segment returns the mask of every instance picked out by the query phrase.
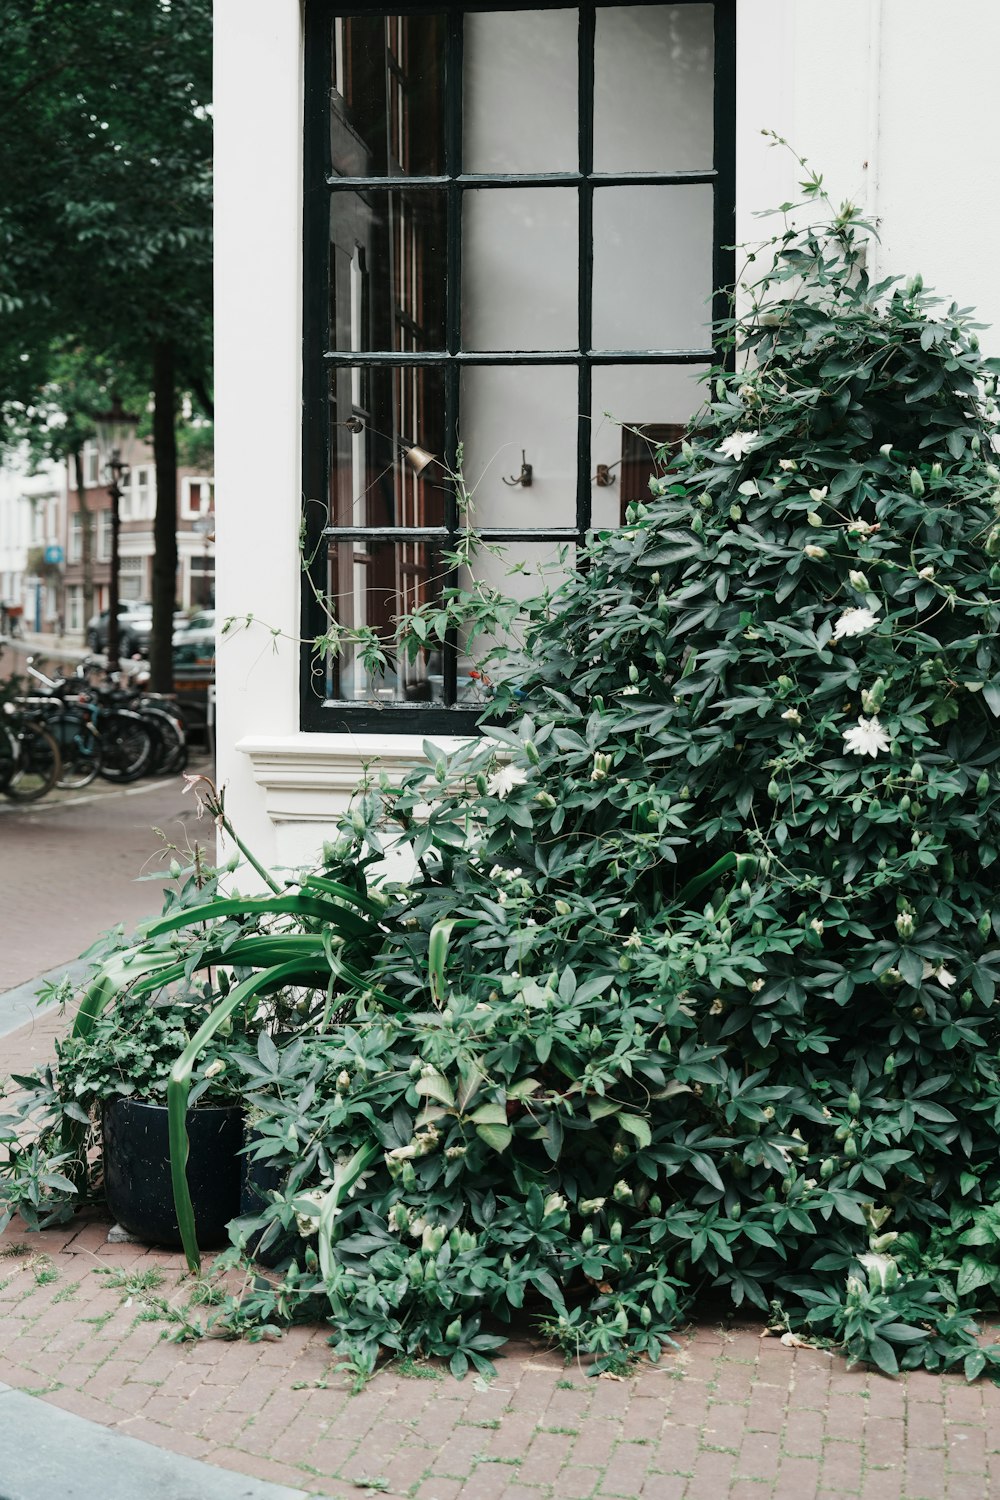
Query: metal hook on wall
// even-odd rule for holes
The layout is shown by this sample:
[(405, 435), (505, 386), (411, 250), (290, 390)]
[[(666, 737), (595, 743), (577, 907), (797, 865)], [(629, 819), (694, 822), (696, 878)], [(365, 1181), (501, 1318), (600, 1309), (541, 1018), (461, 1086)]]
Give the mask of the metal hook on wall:
[(596, 467), (596, 473), (592, 482), (598, 487), (609, 487), (615, 483), (617, 478), (613, 471), (621, 463), (620, 459), (610, 465), (599, 463)]
[(509, 477), (501, 476), (504, 484), (511, 487), (520, 486), (526, 488), (532, 487), (533, 479), (533, 466), (526, 462), (525, 450), (522, 450), (522, 463), (519, 475)]

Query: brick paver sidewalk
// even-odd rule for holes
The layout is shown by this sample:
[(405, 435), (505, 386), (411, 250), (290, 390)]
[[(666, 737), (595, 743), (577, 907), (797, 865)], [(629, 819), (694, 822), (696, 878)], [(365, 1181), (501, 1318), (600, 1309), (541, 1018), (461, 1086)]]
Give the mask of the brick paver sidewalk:
[[(108, 1222), (96, 1217), (32, 1236), (13, 1224), (0, 1238), (0, 1380), (95, 1421), (225, 1468), (344, 1500), (369, 1492), (431, 1500), (550, 1500), (609, 1496), (680, 1500), (983, 1500), (1000, 1487), (1000, 1390), (920, 1373), (898, 1381), (845, 1369), (842, 1360), (820, 1351), (787, 1349), (749, 1321), (730, 1329), (704, 1325), (679, 1336), (680, 1351), (626, 1380), (597, 1379), (523, 1339), (510, 1347), (492, 1384), (470, 1377), (460, 1383), (433, 1366), (387, 1369), (355, 1397), (329, 1369), (328, 1328), (296, 1328), (277, 1341), (254, 1345), (207, 1339), (181, 1344), (166, 1342), (154, 1299), (185, 1307), (194, 1289), (179, 1256), (107, 1241)], [(124, 796), (0, 820), (0, 846), (6, 889), (1, 953), (10, 985), (75, 953), (105, 926), (157, 910), (157, 887), (131, 883), (156, 844), (150, 823), (194, 837), (189, 802), (175, 786), (159, 795)], [(0, 1040), (0, 1071), (27, 1071), (49, 1057), (60, 1020), (51, 1014)]]
[[(433, 1365), (381, 1371), (359, 1395), (350, 1395), (344, 1377), (330, 1374), (326, 1327), (297, 1328), (272, 1343), (253, 1344), (207, 1339), (180, 1344), (164, 1341), (167, 1326), (152, 1304), (160, 1297), (179, 1310), (190, 1302), (193, 1286), (178, 1255), (107, 1242), (108, 1222), (95, 1216), (33, 1236), (12, 1225), (0, 1238), (0, 1379), (65, 1409), (171, 1449), (236, 1471), (345, 1500), (367, 1491), (426, 1500), (554, 1500), (558, 1497), (650, 1497), (654, 1500), (842, 1500), (985, 1500), (1000, 1475), (1000, 1390), (919, 1373), (898, 1381), (845, 1369), (841, 1360), (821, 1351), (787, 1349), (749, 1322), (729, 1329), (704, 1325), (680, 1336), (680, 1351), (624, 1380), (596, 1379), (525, 1339), (513, 1343), (492, 1384), (470, 1377), (459, 1383)], [(48, 1056), (59, 1020), (51, 1016), (3, 1040), (6, 1065), (17, 1071)]]

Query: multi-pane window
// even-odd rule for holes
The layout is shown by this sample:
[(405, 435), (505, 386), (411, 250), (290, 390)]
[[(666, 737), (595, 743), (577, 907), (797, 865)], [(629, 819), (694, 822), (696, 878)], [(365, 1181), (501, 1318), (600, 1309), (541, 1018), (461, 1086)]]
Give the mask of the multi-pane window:
[(127, 521), (151, 520), (155, 513), (155, 468), (151, 465), (139, 465), (132, 468), (124, 487), (120, 504), (121, 519)]
[(202, 515), (209, 515), (213, 509), (214, 479), (202, 477), (186, 476), (181, 480), (181, 514), (184, 519), (194, 519)]
[[(716, 359), (710, 323), (727, 305), (716, 289), (732, 281), (735, 7), (732, 0), (667, 4), (401, 6), (388, 13), (314, 0), (307, 7), (304, 495), (309, 579), (304, 608), (306, 637), (322, 636), (330, 617), (346, 631), (373, 629), (385, 644), (390, 666), (373, 672), (350, 641), (321, 659), (307, 646), (303, 666), (303, 727), (457, 731), (473, 724), (481, 689), (460, 633), (408, 663), (391, 651), (396, 620), (466, 578), (444, 562), (468, 518), (484, 542), (475, 575), (510, 592), (528, 593), (593, 530), (620, 524), (627, 502), (644, 497), (656, 445), (673, 442), (702, 399), (698, 378)], [(471, 518), (463, 514), (455, 481), (460, 459), (465, 485), (475, 495)]]
[(111, 557), (111, 543), (112, 521), (110, 510), (102, 510), (97, 513), (96, 552), (96, 562), (109, 562)]

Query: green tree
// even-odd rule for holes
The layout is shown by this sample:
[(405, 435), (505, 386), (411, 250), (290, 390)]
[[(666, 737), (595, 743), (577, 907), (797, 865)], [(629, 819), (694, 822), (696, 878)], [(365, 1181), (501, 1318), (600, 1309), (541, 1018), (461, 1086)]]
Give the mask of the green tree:
[(71, 340), (124, 367), (152, 396), (157, 489), (151, 663), (154, 683), (162, 689), (171, 682), (171, 635), (176, 575), (177, 414), (180, 390), (192, 390), (204, 410), (211, 412), (211, 0), (100, 0), (83, 8), (72, 0), (3, 0), (6, 97), (0, 109), (0, 170), (4, 183), (0, 230), (4, 253), (0, 276), (0, 405), (19, 414), (37, 404), (52, 375), (50, 349)]

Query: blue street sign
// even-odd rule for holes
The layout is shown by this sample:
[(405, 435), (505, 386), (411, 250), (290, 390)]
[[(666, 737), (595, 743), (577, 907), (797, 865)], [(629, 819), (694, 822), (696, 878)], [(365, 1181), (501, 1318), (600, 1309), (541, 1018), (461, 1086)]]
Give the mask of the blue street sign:
[(44, 560), (46, 564), (62, 564), (64, 556), (63, 549), (59, 544), (50, 544), (45, 547), (44, 554)]

